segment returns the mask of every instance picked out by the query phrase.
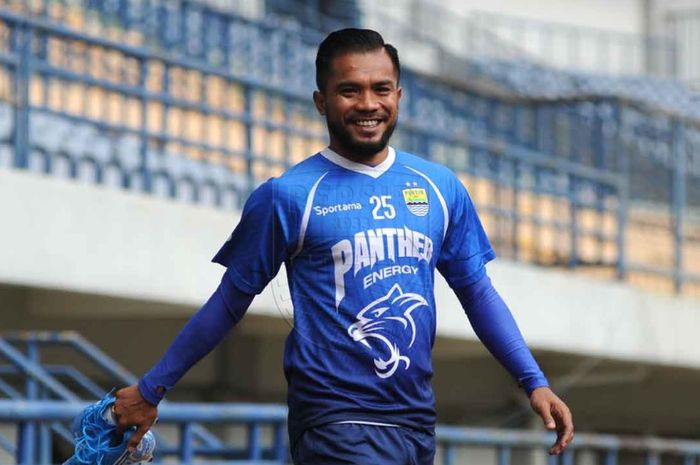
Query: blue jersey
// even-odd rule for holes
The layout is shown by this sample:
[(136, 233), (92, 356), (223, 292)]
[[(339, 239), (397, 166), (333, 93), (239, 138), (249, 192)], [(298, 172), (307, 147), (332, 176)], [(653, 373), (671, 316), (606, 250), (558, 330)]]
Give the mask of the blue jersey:
[(450, 169), (391, 148), (385, 161), (373, 167), (352, 162), (327, 149), (296, 165), (279, 178), (270, 179), (252, 193), (243, 210), (241, 221), (213, 260), (227, 267), (241, 291), (259, 294), (285, 263), (294, 312), (294, 326), (285, 343), (284, 368), (288, 384), (289, 424), (292, 441), (307, 428), (330, 422), (361, 422), (402, 425), (432, 431), (435, 423), (431, 354), (436, 328), (436, 312), (434, 298), (434, 271), (436, 267), (454, 289), (468, 285), (484, 276), (484, 264), (495, 256), (465, 188)]

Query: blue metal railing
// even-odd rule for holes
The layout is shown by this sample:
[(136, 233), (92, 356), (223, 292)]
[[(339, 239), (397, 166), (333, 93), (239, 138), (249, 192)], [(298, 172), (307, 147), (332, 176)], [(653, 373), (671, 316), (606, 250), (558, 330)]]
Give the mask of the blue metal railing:
[[(239, 17), (227, 30), (238, 35), (220, 62), (170, 55), (94, 37), (39, 19), (0, 11), (0, 67), (14, 85), (12, 92), (0, 90), (0, 110), (13, 122), (0, 127), (0, 160), (9, 146), (12, 166), (199, 203), (228, 208), (237, 207), (253, 186), (324, 145), (325, 130), (308, 97), (312, 78), (302, 82), (289, 76), (307, 76), (313, 68), (313, 49), (303, 30), (276, 28)], [(487, 220), (489, 233), (500, 254), (543, 264), (603, 267), (622, 277), (636, 272), (667, 277), (679, 289), (700, 282), (699, 273), (677, 252), (660, 261), (630, 254), (627, 233), (638, 221), (630, 206), (643, 201), (658, 205), (657, 214), (674, 224), (657, 232), (672, 237), (675, 252), (698, 245), (686, 220), (688, 205), (700, 205), (700, 162), (700, 127), (690, 119), (646, 105), (615, 97), (579, 96), (570, 98), (538, 99), (490, 93), (476, 84), (448, 83), (407, 70), (401, 76), (405, 91), (396, 145), (450, 166), (469, 183), (489, 182), (491, 193), (474, 199)], [(559, 205), (560, 213), (546, 216), (538, 204)], [(595, 216), (594, 225), (585, 225), (581, 216)], [(558, 237), (553, 244), (545, 244), (544, 233)], [(523, 243), (526, 230), (532, 230), (530, 243)], [(667, 178), (669, 184), (648, 181)], [(527, 207), (525, 197), (536, 206)]]
[[(282, 405), (238, 404), (213, 404), (171, 403), (159, 409), (159, 425), (176, 424), (180, 430), (181, 446), (175, 458), (185, 465), (198, 457), (205, 457), (213, 463), (244, 464), (283, 464), (288, 462), (288, 454), (284, 441), (287, 410)], [(613, 465), (623, 462), (627, 454), (641, 454), (645, 465), (660, 464), (663, 457), (685, 465), (696, 465), (700, 456), (700, 441), (666, 439), (653, 437), (630, 437), (611, 435), (577, 433), (575, 441), (561, 457), (549, 457), (546, 463), (572, 465), (577, 462), (576, 457), (587, 452), (602, 456), (602, 464)], [(445, 426), (437, 426), (436, 433), (438, 450), (436, 463), (447, 465), (462, 463), (458, 456), (467, 448), (481, 448), (494, 451), (492, 464), (507, 465), (512, 463), (515, 450), (544, 451), (554, 442), (554, 434), (548, 432)], [(0, 400), (0, 423), (15, 423), (19, 432), (23, 431), (31, 424), (68, 421), (80, 412), (87, 404), (61, 401), (16, 402)], [(188, 432), (193, 422), (215, 425), (254, 424), (259, 426), (248, 431), (248, 448), (222, 447), (218, 449), (197, 446), (192, 441)], [(272, 428), (274, 432), (271, 441), (265, 441), (261, 434), (263, 425)], [(158, 457), (162, 458), (163, 452), (157, 447)]]
[[(233, 464), (258, 463), (274, 463), (279, 464), (287, 462), (286, 429), (287, 408), (279, 405), (245, 404), (225, 404), (167, 403), (159, 408), (159, 424), (177, 424), (179, 432), (178, 443), (176, 447), (165, 445), (159, 436), (157, 451), (159, 460), (168, 457), (173, 457), (187, 464), (196, 457), (217, 458)], [(43, 446), (33, 439), (32, 433), (26, 434), (38, 426), (59, 422), (64, 423), (69, 422), (87, 406), (87, 402), (71, 402), (50, 400), (22, 401), (0, 400), (0, 423), (13, 423), (17, 425), (17, 445), (14, 449), (17, 464), (34, 464), (38, 453), (44, 454)], [(196, 440), (194, 430), (201, 423), (206, 423), (211, 426), (223, 424), (227, 426), (242, 425), (247, 427), (247, 446), (243, 447), (228, 446), (221, 442), (214, 444), (203, 444)], [(273, 430), (271, 445), (264, 441), (262, 435), (264, 428)], [(51, 461), (41, 460), (37, 463), (47, 464)]]
[(90, 21), (97, 21), (105, 28), (138, 31), (145, 37), (148, 44), (202, 56), (209, 49), (225, 48), (229, 33), (229, 25), (243, 17), (272, 20), (276, 16), (292, 18), (307, 30), (325, 33), (338, 28), (356, 25), (361, 16), (365, 25), (382, 29), (393, 39), (406, 46), (412, 43), (428, 47), (435, 58), (481, 56), (505, 58), (528, 57), (532, 60), (566, 68), (616, 74), (650, 74), (679, 77), (687, 77), (689, 69), (696, 69), (688, 25), (697, 20), (697, 10), (682, 11), (663, 18), (671, 24), (668, 36), (624, 33), (491, 13), (478, 12), (462, 17), (435, 1), (415, 2), (398, 17), (387, 14), (385, 5), (364, 4), (361, 9), (355, 0), (348, 0), (346, 5), (335, 5), (335, 11), (345, 19), (326, 14), (315, 0), (258, 1), (251, 16), (251, 2), (218, 2), (203, 0), (152, 0), (137, 2), (126, 0), (99, 1), (89, 0), (43, 0), (18, 4), (12, 0), (2, 1), (16, 8), (59, 21), (68, 21), (73, 10), (82, 9), (90, 14), (82, 23), (87, 28)]
[[(24, 401), (32, 402), (44, 399), (58, 399), (73, 403), (86, 399), (100, 398), (109, 390), (117, 387), (135, 384), (138, 379), (118, 363), (77, 333), (68, 332), (37, 332), (12, 334), (0, 339), (0, 356), (8, 360), (11, 365), (0, 367), (0, 391), (15, 402)], [(76, 367), (68, 364), (48, 364), (41, 361), (42, 348), (68, 348), (90, 367), (97, 368), (100, 377), (107, 382), (102, 386), (93, 381)], [(16, 463), (33, 463), (38, 454), (48, 454), (37, 446), (36, 425), (28, 425), (21, 430), (20, 442), (22, 446), (15, 452), (24, 458)], [(188, 426), (188, 434), (192, 440), (212, 450), (220, 450), (223, 446), (222, 440), (194, 422)], [(181, 448), (160, 435), (156, 435), (161, 453), (165, 455), (175, 455)], [(57, 434), (65, 441), (71, 442), (71, 435), (64, 425), (51, 423), (51, 430)], [(3, 375), (9, 380), (23, 379), (26, 385), (22, 394), (7, 381), (2, 381)], [(2, 442), (7, 443), (8, 439), (0, 435)], [(21, 352), (17, 347), (24, 347), (26, 353)], [(13, 448), (4, 448), (11, 452)]]

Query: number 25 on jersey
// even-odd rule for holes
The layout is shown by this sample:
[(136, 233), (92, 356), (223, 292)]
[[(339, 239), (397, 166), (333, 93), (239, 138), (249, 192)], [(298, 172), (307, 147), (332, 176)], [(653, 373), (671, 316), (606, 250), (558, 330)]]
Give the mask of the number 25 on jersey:
[(393, 206), (389, 202), (392, 196), (388, 195), (384, 195), (380, 196), (371, 196), (369, 199), (370, 204), (373, 205), (372, 214), (374, 219), (392, 219), (396, 217), (396, 212)]

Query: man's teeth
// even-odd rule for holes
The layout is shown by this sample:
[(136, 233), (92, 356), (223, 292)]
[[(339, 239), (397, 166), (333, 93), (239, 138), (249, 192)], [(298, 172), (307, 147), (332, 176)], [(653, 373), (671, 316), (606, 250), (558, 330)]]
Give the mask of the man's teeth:
[(379, 124), (379, 120), (359, 120), (354, 123), (356, 124), (363, 127), (373, 127)]

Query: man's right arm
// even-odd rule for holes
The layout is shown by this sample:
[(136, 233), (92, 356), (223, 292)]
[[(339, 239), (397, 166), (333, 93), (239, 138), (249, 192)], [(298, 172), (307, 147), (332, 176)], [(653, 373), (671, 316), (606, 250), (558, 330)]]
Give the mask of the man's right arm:
[(135, 448), (143, 436), (154, 423), (157, 416), (157, 406), (166, 394), (189, 369), (219, 344), (229, 330), (242, 318), (255, 296), (238, 289), (232, 279), (231, 274), (227, 271), (223, 277), (221, 283), (209, 299), (189, 321), (175, 339), (159, 362), (135, 385), (117, 391), (114, 412), (120, 428), (124, 429), (131, 426), (137, 426), (137, 431), (132, 437), (129, 443), (129, 449)]
[(298, 242), (299, 220), (299, 208), (297, 200), (287, 198), (286, 194), (278, 189), (274, 178), (259, 186), (247, 200), (238, 223), (230, 237), (223, 245), (213, 260), (227, 269), (218, 288), (202, 308), (193, 316), (173, 342), (161, 360), (142, 378), (137, 386), (131, 386), (116, 392), (115, 412), (120, 429), (135, 425), (139, 428), (131, 439), (129, 447), (134, 448), (145, 433), (153, 424), (157, 415), (157, 405), (164, 396), (191, 367), (213, 349), (242, 317), (252, 301), (276, 275), (281, 265)]

